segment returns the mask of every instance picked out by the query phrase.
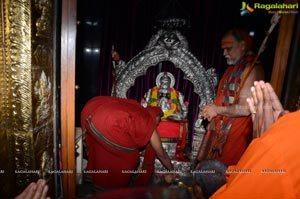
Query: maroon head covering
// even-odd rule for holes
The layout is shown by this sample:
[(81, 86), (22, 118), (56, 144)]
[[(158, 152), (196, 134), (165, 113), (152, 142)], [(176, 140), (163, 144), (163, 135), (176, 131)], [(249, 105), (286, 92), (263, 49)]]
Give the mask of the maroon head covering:
[(150, 139), (152, 135), (153, 131), (156, 127), (156, 121), (157, 116), (161, 114), (162, 110), (158, 107), (149, 107), (145, 108), (138, 103), (136, 100), (117, 98), (105, 96), (98, 96), (88, 102), (85, 106), (82, 112), (82, 125), (85, 126), (86, 124), (86, 119), (90, 117), (91, 122), (99, 132), (109, 140), (114, 143), (124, 147), (133, 148), (139, 148), (145, 145)]
[(150, 113), (150, 115), (156, 119), (157, 116), (162, 116), (163, 113), (160, 107), (158, 107), (148, 106), (147, 108), (146, 106), (146, 110)]

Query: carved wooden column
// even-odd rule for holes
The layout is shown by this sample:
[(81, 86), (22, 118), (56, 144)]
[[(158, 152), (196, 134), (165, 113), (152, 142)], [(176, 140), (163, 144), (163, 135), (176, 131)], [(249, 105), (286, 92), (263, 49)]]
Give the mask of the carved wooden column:
[[(293, 30), (295, 18), (298, 15), (294, 14), (282, 14), (281, 16), (280, 23), (279, 34), (278, 34), (276, 50), (274, 60), (273, 68), (272, 72), (271, 83), (276, 93), (279, 97), (281, 96), (282, 88), (284, 81), (287, 63), (288, 61), (289, 52), (291, 44)], [(294, 0), (286, 0), (283, 2), (288, 3), (295, 3), (298, 1)]]

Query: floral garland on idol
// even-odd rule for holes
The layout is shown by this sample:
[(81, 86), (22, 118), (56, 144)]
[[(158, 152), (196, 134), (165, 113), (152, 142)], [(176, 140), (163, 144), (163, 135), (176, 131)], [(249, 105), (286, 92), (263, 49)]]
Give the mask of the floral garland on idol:
[[(170, 96), (171, 98), (169, 100), (170, 108), (171, 109), (165, 112), (163, 117), (161, 118), (167, 118), (171, 115), (176, 111), (179, 111), (178, 106), (179, 101), (178, 99), (178, 95), (179, 97), (178, 91), (176, 91), (173, 87), (171, 88), (170, 89)], [(155, 87), (151, 89), (151, 95), (149, 100), (150, 106), (158, 106), (159, 101), (158, 98), (159, 89), (156, 85)]]

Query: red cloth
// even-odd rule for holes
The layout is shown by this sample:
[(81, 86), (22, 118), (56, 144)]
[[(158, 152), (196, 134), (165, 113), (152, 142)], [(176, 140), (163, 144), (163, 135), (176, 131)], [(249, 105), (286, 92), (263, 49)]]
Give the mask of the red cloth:
[(149, 184), (152, 176), (154, 174), (155, 164), (155, 160), (156, 154), (151, 144), (147, 144), (144, 155), (144, 157), (141, 169), (143, 171), (147, 171), (144, 173), (145, 172), (137, 174), (135, 177), (132, 181), (132, 184), (138, 186), (144, 186)]
[(299, 168), (300, 162), (299, 154), (300, 148), (300, 111), (298, 111), (285, 115), (276, 122), (265, 132), (261, 138), (254, 139), (241, 158), (236, 166), (229, 167), (227, 171), (234, 171), (229, 174), (228, 182), (213, 194), (212, 199), (246, 198), (283, 199), (293, 199), (300, 198), (300, 172)]
[[(92, 131), (92, 127), (87, 120), (88, 117), (96, 129), (111, 142), (122, 147), (133, 149), (139, 149), (146, 145), (149, 141), (156, 126), (156, 115), (161, 112), (160, 108), (154, 107), (146, 109), (137, 102), (133, 100), (127, 99), (116, 98), (108, 96), (99, 96), (90, 100), (83, 109), (81, 115), (82, 131), (87, 131), (86, 138), (89, 149), (87, 170), (85, 172), (92, 177), (95, 185), (105, 188), (116, 188), (128, 186), (130, 179), (133, 174), (132, 170), (135, 170), (139, 161), (139, 150), (128, 152), (112, 147), (102, 140)], [(132, 171), (126, 174), (126, 170), (130, 170)]]
[(181, 122), (171, 121), (161, 121), (158, 126), (157, 128), (158, 134), (159, 132), (160, 137), (165, 138), (177, 138), (179, 137), (180, 129)]
[(161, 121), (158, 126), (157, 129), (158, 132), (161, 138), (177, 138), (178, 140), (176, 146), (176, 150), (174, 156), (175, 157), (170, 157), (178, 161), (181, 161), (186, 162), (190, 160), (184, 157), (184, 150), (186, 146), (187, 126), (187, 122), (173, 121)]

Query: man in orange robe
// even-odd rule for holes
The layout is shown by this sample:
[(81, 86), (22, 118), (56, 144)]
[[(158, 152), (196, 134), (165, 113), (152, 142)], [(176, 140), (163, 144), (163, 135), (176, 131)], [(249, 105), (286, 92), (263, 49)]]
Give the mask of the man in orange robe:
[(251, 96), (250, 88), (255, 80), (260, 80), (264, 78), (264, 74), (262, 66), (255, 62), (255, 56), (251, 51), (251, 42), (248, 33), (239, 29), (234, 29), (227, 32), (222, 39), (222, 47), (224, 51), (224, 55), (229, 66), (221, 79), (219, 84), (215, 102), (207, 105), (202, 110), (202, 116), (210, 121), (207, 132), (203, 140), (197, 156), (197, 160), (200, 161), (205, 159), (214, 158), (228, 165), (236, 164), (246, 149), (251, 140), (252, 130), (252, 123), (250, 115), (250, 111), (247, 105), (246, 98)]
[[(125, 187), (129, 186), (134, 173), (138, 173), (137, 167), (139, 163), (140, 151), (145, 146), (150, 143), (159, 158), (168, 170), (173, 170), (173, 166), (169, 157), (162, 147), (158, 133), (156, 131), (156, 127), (159, 121), (161, 109), (156, 107), (150, 107), (144, 108), (136, 100), (118, 98), (107, 96), (99, 96), (90, 100), (83, 109), (81, 115), (81, 120), (83, 132), (86, 132), (86, 140), (88, 147), (88, 162), (87, 169), (84, 171), (88, 177), (90, 177), (95, 186), (99, 191), (104, 190)], [(171, 175), (171, 180), (175, 180), (175, 175)]]

